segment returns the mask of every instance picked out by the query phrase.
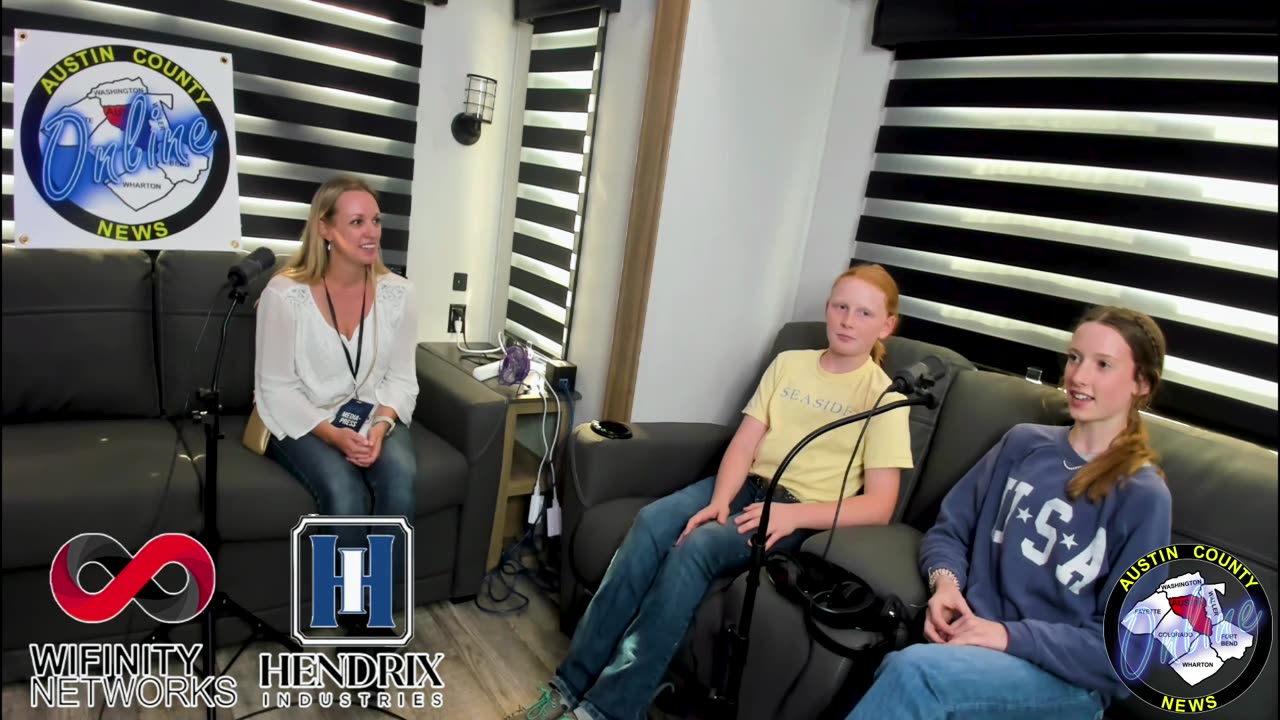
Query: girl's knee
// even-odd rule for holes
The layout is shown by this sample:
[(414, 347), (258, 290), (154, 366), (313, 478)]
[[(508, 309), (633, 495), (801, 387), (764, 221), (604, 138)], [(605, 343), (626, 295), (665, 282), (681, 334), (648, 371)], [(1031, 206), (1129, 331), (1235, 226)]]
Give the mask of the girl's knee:
[(638, 511), (632, 524), (631, 533), (640, 535), (647, 538), (656, 538), (670, 521), (668, 518), (664, 518), (660, 502), (654, 502), (646, 505)]
[(741, 556), (749, 556), (749, 535), (738, 534), (731, 522), (723, 527), (714, 520), (697, 528), (683, 539), (671, 552), (673, 562), (693, 562), (704, 566), (715, 573)]
[(936, 661), (938, 650), (945, 650), (941, 646), (925, 643), (918, 643), (890, 653), (883, 659), (876, 673), (877, 677), (887, 674), (900, 674), (911, 677), (920, 677)]

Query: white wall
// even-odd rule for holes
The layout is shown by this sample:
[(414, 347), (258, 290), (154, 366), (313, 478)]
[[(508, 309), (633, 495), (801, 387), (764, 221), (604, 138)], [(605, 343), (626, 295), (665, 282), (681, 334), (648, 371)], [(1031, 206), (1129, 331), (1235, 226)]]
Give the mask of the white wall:
[[(773, 0), (700, 0), (691, 7), (632, 416), (632, 420), (730, 421), (740, 410), (744, 394), (758, 379), (759, 365), (778, 328), (792, 317), (810, 223), (824, 163), (830, 113), (845, 55), (845, 39), (851, 8), (869, 3), (831, 0), (780, 3)], [(805, 278), (805, 282), (830, 283), (830, 271), (819, 279)]]
[(587, 202), (567, 359), (578, 366), (577, 387), (583, 398), (575, 409), (578, 422), (600, 418), (611, 350), (618, 293), (626, 239), (657, 0), (627, 0), (621, 13), (611, 14), (607, 24), (601, 87), (598, 99)]
[(883, 114), (883, 103), (892, 67), (892, 52), (871, 45), (875, 2), (852, 2), (846, 38), (826, 140), (820, 180), (805, 246), (803, 263), (792, 315), (793, 320), (822, 320), (831, 280), (846, 267), (853, 253), (857, 222), (862, 210), (865, 187), (874, 157), (874, 145)]
[[(698, 0), (691, 7), (633, 415), (634, 420), (732, 420), (778, 327), (793, 318), (818, 318), (830, 280), (848, 261), (887, 80), (890, 54), (868, 45), (874, 4), (866, 0), (807, 0), (799, 4), (762, 0)], [(469, 339), (476, 343), (500, 326), (505, 309), (515, 178), (530, 29), (513, 21), (510, 0), (473, 0), (427, 7), (408, 269), (419, 294), (419, 340), (445, 341), (448, 303), (467, 302)], [(657, 0), (631, 0), (609, 20), (569, 359), (579, 365), (579, 421), (599, 417), (606, 383)], [(448, 123), (460, 109), (466, 72), (484, 73), (499, 80), (496, 116), (477, 144), (466, 148), (452, 139)], [(468, 272), (470, 289), (464, 294), (450, 290), (454, 271)]]
[[(522, 115), (531, 33), (530, 25), (513, 22), (511, 0), (471, 0), (442, 7), (427, 6), (408, 269), (419, 299), (419, 341), (447, 341), (447, 305), (464, 301), (468, 306), (468, 340), (474, 343), (493, 342), (505, 315)], [(584, 398), (576, 409), (579, 420), (600, 417), (607, 377), (657, 0), (629, 0), (622, 12), (609, 16), (601, 90), (599, 94), (585, 219), (568, 359), (578, 365), (578, 387)], [(461, 108), (465, 76), (469, 71), (491, 76), (500, 82), (494, 120), (474, 146), (461, 146), (452, 138), (448, 123)], [(453, 272), (468, 272), (469, 284), (466, 294), (451, 291)]]
[[(509, 238), (503, 239), (504, 217), (512, 212), (502, 203), (515, 194), (507, 173), (510, 135), (520, 124), (526, 74), (529, 25), (514, 22), (511, 0), (471, 0), (426, 8), (407, 273), (417, 289), (420, 341), (447, 341), (448, 304), (455, 302), (467, 303), (468, 340), (481, 343), (492, 323), (495, 280), (501, 272), (505, 284), (506, 262), (495, 271), (501, 245), (509, 246)], [(470, 146), (459, 145), (450, 132), (451, 119), (462, 110), (467, 73), (484, 74), (499, 81), (493, 123), (484, 127), (479, 142)], [(453, 272), (468, 273), (468, 290), (464, 293), (452, 291)]]

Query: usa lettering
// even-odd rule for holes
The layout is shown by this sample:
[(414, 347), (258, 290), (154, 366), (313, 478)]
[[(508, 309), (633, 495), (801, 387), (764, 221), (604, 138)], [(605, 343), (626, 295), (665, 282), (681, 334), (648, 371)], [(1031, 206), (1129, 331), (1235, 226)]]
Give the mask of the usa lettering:
[(992, 543), (1003, 544), (1010, 522), (1015, 521), (1015, 529), (1022, 524), (1028, 524), (1028, 532), (1019, 545), (1021, 555), (1036, 566), (1043, 567), (1050, 559), (1055, 547), (1061, 546), (1065, 551), (1072, 552), (1080, 546), (1080, 550), (1054, 568), (1055, 578), (1073, 594), (1078, 594), (1085, 587), (1094, 582), (1101, 573), (1106, 556), (1107, 539), (1105, 528), (1099, 527), (1086, 544), (1072, 532), (1070, 526), (1074, 513), (1073, 507), (1063, 499), (1056, 497), (1049, 498), (1036, 507), (1027, 507), (1024, 503), (1034, 488), (1028, 483), (1008, 477), (996, 523), (992, 530)]

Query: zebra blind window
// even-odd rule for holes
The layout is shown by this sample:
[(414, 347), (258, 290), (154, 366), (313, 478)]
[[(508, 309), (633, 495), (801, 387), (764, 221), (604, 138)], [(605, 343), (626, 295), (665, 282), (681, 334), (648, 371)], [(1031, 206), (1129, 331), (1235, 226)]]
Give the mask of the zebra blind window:
[(1276, 447), (1277, 393), (1277, 58), (1273, 55), (1154, 52), (1145, 53), (1024, 55), (903, 59), (901, 51), (890, 83), (853, 259), (881, 263), (896, 277), (902, 292), (903, 334), (952, 348), (981, 365), (1022, 375), (1030, 367), (1042, 368), (1045, 382), (1059, 382), (1071, 326), (1093, 304), (1122, 305), (1155, 317), (1169, 340), (1164, 385), (1153, 412)]
[(561, 359), (566, 356), (585, 207), (597, 94), (599, 88), (607, 12), (593, 9), (534, 19), (519, 165), (505, 331), (525, 341), (544, 354)]
[(246, 249), (265, 245), (279, 252), (292, 252), (298, 245), (312, 195), (320, 183), (337, 173), (353, 173), (367, 180), (379, 194), (384, 215), (383, 256), (389, 267), (403, 275), (406, 264), (424, 6), (409, 0), (338, 0), (329, 4), (304, 0), (226, 0), (179, 4), (168, 0), (6, 0), (4, 5), (3, 72), (3, 240), (13, 241), (13, 107), (14, 97), (12, 28), (86, 34), (228, 52), (233, 56), (241, 231)]

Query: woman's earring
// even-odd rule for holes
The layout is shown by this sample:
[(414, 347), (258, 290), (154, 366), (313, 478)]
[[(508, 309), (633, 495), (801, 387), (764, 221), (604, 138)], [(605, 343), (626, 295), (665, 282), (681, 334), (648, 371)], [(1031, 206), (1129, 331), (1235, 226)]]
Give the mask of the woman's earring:
[(331, 250), (331, 242), (327, 241), (326, 242), (326, 252), (332, 251)]

